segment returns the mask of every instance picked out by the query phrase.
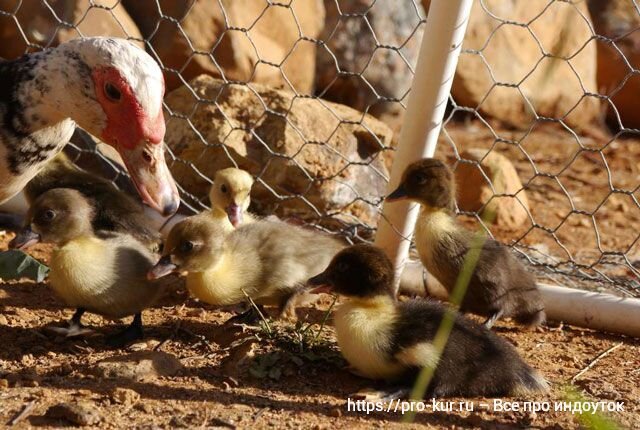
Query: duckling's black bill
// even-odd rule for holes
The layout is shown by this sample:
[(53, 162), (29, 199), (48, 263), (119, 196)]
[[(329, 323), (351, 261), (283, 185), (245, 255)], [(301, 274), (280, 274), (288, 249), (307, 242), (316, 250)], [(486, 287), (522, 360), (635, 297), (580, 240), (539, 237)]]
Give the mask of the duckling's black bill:
[(41, 239), (40, 235), (36, 233), (28, 227), (20, 231), (11, 241), (8, 245), (10, 249), (18, 249), (22, 250), (27, 248), (38, 243)]
[(396, 189), (385, 198), (386, 201), (392, 202), (401, 200), (405, 199), (409, 196), (408, 195), (405, 188), (403, 184), (400, 184)]
[(333, 292), (333, 286), (327, 276), (326, 272), (323, 272), (307, 280), (306, 286), (313, 287), (309, 292), (313, 294), (318, 294), (325, 293), (329, 294)]
[(155, 266), (149, 270), (146, 277), (150, 280), (154, 280), (168, 275), (172, 273), (178, 269), (177, 265), (171, 262), (171, 257), (172, 256), (168, 255), (161, 258)]

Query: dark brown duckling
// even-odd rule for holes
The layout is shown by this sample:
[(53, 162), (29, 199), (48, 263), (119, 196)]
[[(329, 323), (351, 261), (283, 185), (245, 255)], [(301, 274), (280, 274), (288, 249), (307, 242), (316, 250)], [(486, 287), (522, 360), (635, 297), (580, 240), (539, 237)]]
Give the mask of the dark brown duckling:
[(385, 380), (399, 384), (392, 389), (393, 396), (406, 396), (413, 385), (418, 372), (425, 366), (436, 366), (426, 393), (428, 397), (469, 396), (509, 396), (548, 390), (548, 384), (541, 375), (524, 362), (512, 345), (484, 327), (456, 313), (452, 330), (441, 356), (438, 355), (432, 343), (445, 313), (443, 305), (422, 298), (399, 303), (393, 296), (392, 283), (394, 275), (393, 265), (381, 249), (368, 245), (355, 245), (341, 251), (333, 258), (326, 271), (308, 280), (308, 285), (316, 287), (312, 292), (335, 292), (345, 300), (335, 310), (334, 321), (338, 344), (343, 355), (359, 376)]
[[(461, 271), (466, 256), (472, 245), (474, 234), (458, 224), (455, 218), (455, 186), (452, 172), (444, 163), (436, 159), (426, 158), (408, 166), (397, 189), (387, 197), (388, 202), (406, 199), (419, 203), (421, 207), (415, 231), (415, 242), (422, 262), (428, 271), (435, 276), (446, 289), (451, 292)], [(506, 247), (491, 239), (485, 240), (465, 295), (460, 307), (461, 311), (474, 313), (488, 318), (485, 324), (489, 329), (500, 317), (513, 317), (517, 323), (535, 327), (545, 321), (544, 306), (541, 295), (534, 278)]]
[(126, 193), (114, 187), (112, 183), (105, 179), (91, 174), (75, 166), (64, 153), (60, 153), (45, 166), (25, 187), (24, 192), (27, 201), (30, 205), (41, 195), (47, 191), (56, 188), (66, 188), (78, 191), (91, 201), (94, 212), (92, 224), (95, 231), (110, 231), (130, 234), (147, 245), (153, 250), (159, 249), (161, 241), (160, 233), (153, 227), (152, 223), (146, 215), (142, 203)]
[(146, 280), (146, 272), (153, 267), (157, 257), (141, 242), (131, 234), (95, 231), (91, 223), (95, 209), (90, 201), (78, 191), (65, 188), (46, 191), (36, 199), (29, 211), (26, 232), (19, 234), (14, 241), (14, 246), (24, 248), (39, 241), (53, 243), (57, 246), (50, 259), (49, 284), (56, 294), (69, 306), (77, 309), (67, 328), (58, 328), (54, 331), (71, 336), (82, 334), (86, 331), (80, 321), (85, 311), (116, 319), (134, 315), (133, 321), (127, 329), (108, 338), (108, 343), (113, 346), (122, 346), (143, 336), (141, 312), (152, 305), (163, 292), (166, 282)]

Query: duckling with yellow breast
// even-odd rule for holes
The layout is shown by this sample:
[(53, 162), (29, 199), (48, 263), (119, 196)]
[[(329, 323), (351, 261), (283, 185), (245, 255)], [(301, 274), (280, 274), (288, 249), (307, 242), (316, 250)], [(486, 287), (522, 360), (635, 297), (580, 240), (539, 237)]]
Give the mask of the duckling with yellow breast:
[(322, 271), (336, 252), (343, 247), (341, 242), (328, 236), (278, 221), (257, 220), (251, 223), (242, 225), (230, 232), (220, 223), (212, 220), (209, 214), (204, 213), (186, 219), (175, 225), (168, 236), (161, 259), (148, 275), (153, 280), (175, 271), (187, 271), (186, 286), (195, 297), (207, 303), (220, 306), (244, 303), (248, 296), (257, 304), (277, 306), (280, 314), (292, 311), (291, 306), (295, 306), (291, 301), (302, 288), (307, 278)]
[[(406, 168), (398, 188), (387, 197), (388, 201), (407, 199), (419, 203), (421, 207), (415, 230), (415, 242), (422, 262), (426, 268), (451, 293), (460, 274), (467, 254), (474, 245), (473, 234), (457, 223), (455, 216), (455, 185), (452, 172), (441, 160), (427, 158), (413, 163)], [(491, 239), (486, 239), (482, 245), (477, 263), (472, 274), (460, 309), (487, 317), (486, 325), (489, 329), (497, 319), (504, 317), (513, 317), (517, 323), (533, 326), (540, 324), (545, 320), (544, 304), (534, 278), (506, 247)]]
[(49, 242), (58, 245), (50, 259), (49, 284), (56, 294), (69, 306), (77, 309), (67, 328), (56, 330), (71, 336), (84, 332), (80, 317), (87, 311), (115, 319), (133, 315), (134, 319), (130, 326), (122, 332), (109, 337), (107, 342), (114, 346), (121, 346), (143, 336), (143, 329), (141, 311), (153, 304), (163, 291), (162, 284), (147, 280), (146, 273), (152, 267), (156, 259), (145, 244), (129, 234), (94, 231), (92, 225), (95, 209), (89, 200), (76, 190), (59, 188), (47, 191), (38, 197), (29, 210), (27, 234), (18, 235), (17, 247), (23, 248), (37, 241)]
[(391, 390), (395, 396), (406, 396), (413, 385), (419, 371), (426, 366), (434, 367), (433, 376), (426, 392), (428, 397), (471, 396), (497, 396), (523, 394), (548, 390), (548, 385), (544, 378), (523, 361), (513, 346), (486, 328), (456, 313), (452, 329), (441, 356), (436, 352), (433, 342), (445, 314), (445, 307), (430, 301), (419, 299), (403, 302), (397, 302), (392, 292), (393, 265), (381, 249), (368, 245), (356, 245), (342, 250), (334, 257), (326, 270), (308, 281), (314, 292), (335, 292), (345, 300), (337, 306), (334, 317), (337, 341), (342, 354), (358, 375), (368, 378), (384, 380), (399, 384), (400, 390)]
[(253, 177), (246, 171), (233, 167), (220, 170), (216, 172), (209, 194), (211, 206), (211, 215), (214, 219), (222, 224), (226, 229), (230, 231), (244, 223), (249, 223), (254, 221), (254, 217), (248, 213), (248, 208), (250, 204), (250, 194), (253, 183)]

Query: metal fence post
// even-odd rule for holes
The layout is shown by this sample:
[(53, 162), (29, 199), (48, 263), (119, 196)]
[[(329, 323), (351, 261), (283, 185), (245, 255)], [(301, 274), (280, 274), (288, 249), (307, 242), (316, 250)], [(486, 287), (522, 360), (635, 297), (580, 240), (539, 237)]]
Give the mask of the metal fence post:
[[(414, 77), (389, 183), (389, 192), (396, 187), (406, 166), (414, 161), (434, 154), (454, 76), (472, 5), (472, 0), (432, 0), (430, 6)], [(400, 274), (407, 259), (411, 238), (419, 210), (414, 203), (401, 202), (388, 204), (385, 201), (375, 240), (375, 244), (385, 250), (396, 268), (396, 275)], [(396, 276), (396, 287), (400, 276)]]

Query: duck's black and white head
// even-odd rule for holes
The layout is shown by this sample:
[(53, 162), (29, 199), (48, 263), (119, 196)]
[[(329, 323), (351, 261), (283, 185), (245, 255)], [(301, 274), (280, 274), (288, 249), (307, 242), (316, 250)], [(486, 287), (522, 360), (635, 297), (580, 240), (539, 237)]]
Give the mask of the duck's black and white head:
[(24, 110), (16, 119), (21, 124), (14, 124), (15, 128), (27, 133), (36, 133), (69, 119), (116, 149), (122, 157), (143, 200), (156, 209), (166, 214), (175, 212), (179, 202), (177, 190), (165, 162), (163, 147), (165, 128), (162, 106), (164, 91), (164, 80), (161, 70), (154, 60), (142, 49), (123, 39), (92, 37), (72, 40), (53, 49), (29, 55), (18, 61), (17, 73), (21, 76), (17, 81), (14, 96)]
[(392, 296), (392, 284), (394, 277), (394, 269), (390, 260), (381, 249), (371, 245), (361, 244), (345, 248), (336, 254), (325, 271), (311, 278), (306, 282), (309, 286), (315, 288), (311, 291), (316, 293), (325, 292), (333, 292), (349, 298), (370, 299), (382, 296)]

